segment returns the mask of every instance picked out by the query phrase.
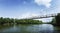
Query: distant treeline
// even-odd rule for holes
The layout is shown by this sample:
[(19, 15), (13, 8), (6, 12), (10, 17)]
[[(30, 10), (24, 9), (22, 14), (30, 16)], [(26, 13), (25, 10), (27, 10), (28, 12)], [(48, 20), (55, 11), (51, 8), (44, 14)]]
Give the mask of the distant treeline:
[(7, 18), (0, 17), (0, 24), (16, 24), (14, 23), (19, 24), (37, 24), (38, 22), (38, 24), (42, 23), (42, 21), (30, 19), (19, 19)]

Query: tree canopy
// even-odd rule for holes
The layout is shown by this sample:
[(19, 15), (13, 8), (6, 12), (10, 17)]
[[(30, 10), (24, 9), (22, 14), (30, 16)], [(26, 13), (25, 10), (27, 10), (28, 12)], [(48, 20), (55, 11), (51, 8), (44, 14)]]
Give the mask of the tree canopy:
[(9, 24), (13, 23), (22, 24), (35, 24), (40, 23), (38, 24), (42, 23), (42, 21), (30, 19), (19, 19), (7, 18), (0, 17), (0, 24), (4, 24), (9, 23)]

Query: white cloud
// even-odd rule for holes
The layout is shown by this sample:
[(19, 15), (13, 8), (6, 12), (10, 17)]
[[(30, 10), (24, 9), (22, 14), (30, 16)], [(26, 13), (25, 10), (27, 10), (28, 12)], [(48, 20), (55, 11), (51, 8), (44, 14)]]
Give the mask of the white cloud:
[(34, 2), (39, 5), (43, 5), (47, 7), (48, 9), (51, 5), (50, 1), (51, 2), (53, 0), (35, 0)]

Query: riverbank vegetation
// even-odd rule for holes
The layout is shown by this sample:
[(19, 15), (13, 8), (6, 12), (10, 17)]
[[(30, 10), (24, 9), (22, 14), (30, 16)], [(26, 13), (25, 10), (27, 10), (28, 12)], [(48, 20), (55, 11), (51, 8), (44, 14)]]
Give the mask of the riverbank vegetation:
[(54, 18), (53, 18), (51, 22), (44, 23), (44, 22), (38, 20), (28, 19), (18, 19), (10, 18), (6, 18), (0, 17), (0, 25), (3, 24), (48, 24), (59, 25), (60, 27), (60, 13)]
[(41, 24), (42, 22), (42, 21), (30, 19), (19, 19), (7, 18), (0, 17), (0, 24)]
[(54, 25), (56, 25), (60, 26), (60, 13), (58, 13), (58, 15), (54, 18), (53, 18), (51, 23)]
[(30, 19), (22, 19), (20, 20), (18, 19), (14, 21), (18, 24), (41, 24), (42, 22), (42, 21)]

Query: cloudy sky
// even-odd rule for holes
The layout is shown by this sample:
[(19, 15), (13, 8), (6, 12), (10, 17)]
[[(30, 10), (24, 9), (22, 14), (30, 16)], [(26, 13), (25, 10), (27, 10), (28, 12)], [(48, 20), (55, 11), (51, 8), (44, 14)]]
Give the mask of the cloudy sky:
[[(23, 18), (33, 16), (37, 16), (46, 14), (59, 13), (60, 11), (60, 0), (0, 0), (0, 17), (4, 17), (15, 18)], [(53, 18), (46, 18), (48, 19), (43, 19), (41, 20), (47, 21)]]

